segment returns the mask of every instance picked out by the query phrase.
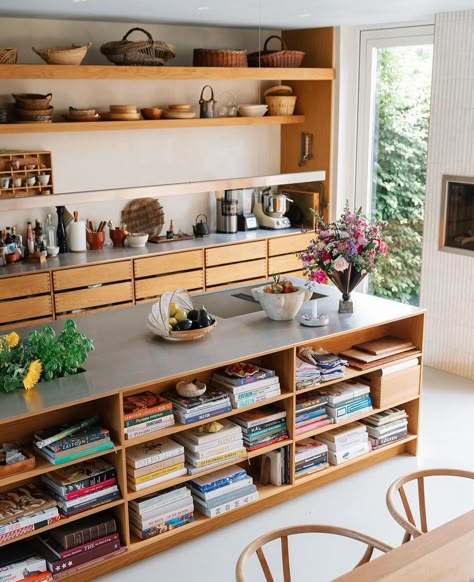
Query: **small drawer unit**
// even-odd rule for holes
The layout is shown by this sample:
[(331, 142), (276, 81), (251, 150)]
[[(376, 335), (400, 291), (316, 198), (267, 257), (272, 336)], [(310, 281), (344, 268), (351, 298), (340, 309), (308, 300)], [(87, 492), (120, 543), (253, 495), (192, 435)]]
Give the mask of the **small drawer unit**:
[(50, 272), (41, 273), (2, 278), (0, 281), (0, 329), (10, 328), (17, 325), (25, 325), (50, 319), (53, 317), (53, 308), (51, 292)]
[(67, 269), (58, 270), (53, 273), (53, 279), (55, 310), (58, 318), (81, 314), (93, 310), (104, 310), (133, 304), (132, 265), (131, 261), (121, 261), (112, 263)]
[(203, 290), (204, 284), (204, 263), (202, 249), (183, 252), (166, 254), (157, 256), (135, 259), (134, 264), (135, 296), (137, 302), (154, 301), (166, 291), (178, 288), (184, 288), (191, 292), (199, 292)]
[(267, 278), (267, 256), (266, 241), (263, 240), (246, 243), (241, 243), (208, 249), (205, 250), (206, 262), (206, 288), (208, 289), (216, 286), (227, 285), (249, 281), (263, 280)]
[(396, 405), (405, 400), (407, 401), (418, 397), (420, 393), (421, 367), (419, 364), (400, 371), (385, 375), (376, 375), (376, 372), (367, 376), (370, 380), (372, 402), (375, 408), (387, 408)]
[(275, 274), (286, 275), (303, 276), (303, 272), (301, 262), (297, 255), (297, 253), (305, 249), (309, 243), (314, 237), (314, 230), (308, 232), (275, 238), (268, 239), (268, 273), (270, 277)]

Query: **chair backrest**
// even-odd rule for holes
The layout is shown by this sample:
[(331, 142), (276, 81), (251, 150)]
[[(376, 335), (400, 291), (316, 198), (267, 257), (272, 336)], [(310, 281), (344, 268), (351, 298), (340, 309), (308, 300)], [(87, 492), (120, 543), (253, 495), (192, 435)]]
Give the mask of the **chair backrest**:
[[(396, 480), (389, 488), (386, 495), (386, 502), (389, 512), (395, 520), (405, 531), (404, 537), (402, 543), (407, 543), (411, 538), (420, 536), (428, 531), (425, 488), (425, 478), (429, 477), (438, 476), (461, 477), (470, 479), (474, 479), (474, 472), (460, 469), (438, 468), (440, 469), (432, 469), (422, 470), (408, 474)], [(418, 528), (414, 513), (404, 487), (406, 484), (416, 480), (417, 482), (419, 521), (420, 525)], [(406, 517), (400, 512), (396, 506), (396, 501), (397, 495), (399, 495), (406, 515)]]
[(359, 541), (367, 545), (365, 552), (355, 567), (357, 567), (369, 561), (375, 548), (382, 552), (391, 551), (392, 547), (376, 539), (359, 532), (352, 530), (335, 526), (310, 524), (285, 527), (265, 534), (257, 538), (249, 544), (242, 552), (238, 560), (236, 567), (236, 578), (237, 582), (246, 582), (245, 573), (244, 571), (248, 558), (255, 553), (257, 556), (264, 575), (267, 582), (275, 582), (263, 550), (263, 546), (268, 543), (275, 540), (280, 539), (281, 545), (281, 550), (283, 578), (283, 582), (291, 582), (291, 574), (289, 548), (288, 537), (294, 535), (299, 534), (318, 533), (336, 535), (341, 536)]

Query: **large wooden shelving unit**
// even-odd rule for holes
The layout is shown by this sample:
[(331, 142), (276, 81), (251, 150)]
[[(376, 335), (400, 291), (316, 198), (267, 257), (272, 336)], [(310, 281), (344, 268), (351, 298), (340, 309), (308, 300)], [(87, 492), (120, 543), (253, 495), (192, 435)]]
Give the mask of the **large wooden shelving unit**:
[[(0, 420), (0, 442), (20, 441), (28, 445), (35, 430), (76, 419), (94, 413), (99, 415), (101, 423), (109, 428), (116, 447), (114, 452), (104, 452), (92, 456), (102, 456), (116, 466), (122, 499), (104, 505), (69, 518), (68, 522), (77, 520), (89, 514), (111, 509), (118, 521), (122, 542), (128, 546), (128, 552), (64, 578), (76, 582), (85, 582), (200, 535), (282, 502), (353, 472), (399, 454), (405, 453), (416, 454), (418, 443), (419, 411), (421, 379), (421, 365), (417, 370), (416, 379), (411, 372), (409, 390), (391, 391), (384, 407), (375, 409), (370, 413), (401, 404), (409, 414), (408, 429), (409, 435), (404, 439), (337, 466), (333, 466), (316, 473), (296, 478), (294, 468), (295, 443), (302, 439), (331, 430), (334, 424), (301, 434), (295, 435), (295, 395), (312, 389), (296, 390), (295, 377), (297, 345), (292, 345), (250, 356), (244, 359), (275, 369), (280, 379), (282, 394), (265, 402), (272, 402), (287, 412), (289, 439), (249, 453), (238, 461), (253, 476), (259, 492), (259, 499), (214, 518), (209, 518), (195, 511), (195, 521), (184, 526), (145, 540), (138, 539), (129, 530), (128, 501), (189, 481), (192, 476), (186, 475), (137, 492), (128, 489), (126, 477), (126, 453), (129, 448), (161, 436), (172, 435), (205, 422), (174, 426), (130, 440), (124, 439), (122, 403), (124, 395), (134, 394), (145, 389), (160, 393), (174, 387), (177, 381), (198, 378), (206, 383), (217, 366), (189, 370), (185, 373), (110, 392), (101, 396), (89, 396), (76, 401), (72, 399), (63, 406), (44, 408), (34, 402), (35, 413), (28, 412), (19, 417)], [(419, 350), (418, 354), (421, 364), (423, 343), (424, 314), (420, 309), (402, 317), (315, 339), (298, 344), (339, 352), (357, 343), (390, 335), (411, 340)], [(282, 446), (290, 446), (290, 484), (281, 486), (261, 485), (258, 481), (261, 457), (264, 453)], [(0, 491), (7, 490), (24, 483), (37, 480), (42, 474), (53, 471), (58, 468), (38, 457), (36, 467), (24, 473), (0, 479)], [(7, 542), (12, 543), (62, 525), (63, 520)], [(231, 418), (244, 410), (261, 407), (262, 402), (214, 417), (212, 419)], [(346, 378), (358, 378), (378, 367), (363, 371), (348, 368)], [(340, 422), (335, 426), (341, 426), (370, 414), (365, 412)], [(402, 370), (397, 377), (401, 387), (409, 380), (408, 374)], [(26, 400), (37, 397), (33, 391), (25, 396)], [(236, 360), (229, 359), (220, 365), (226, 365)], [(201, 474), (211, 473), (217, 469), (208, 469)], [(324, 387), (339, 381), (324, 382)], [(235, 464), (235, 460), (219, 467)], [(406, 358), (401, 353), (400, 361)], [(317, 390), (320, 384), (311, 388)]]

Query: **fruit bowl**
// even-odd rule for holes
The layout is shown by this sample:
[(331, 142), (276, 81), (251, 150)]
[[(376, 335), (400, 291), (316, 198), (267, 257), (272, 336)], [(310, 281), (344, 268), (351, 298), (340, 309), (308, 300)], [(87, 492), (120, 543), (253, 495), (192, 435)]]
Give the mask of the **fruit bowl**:
[(187, 315), (194, 311), (197, 312), (194, 308), (191, 297), (186, 289), (178, 289), (174, 291), (168, 291), (162, 294), (160, 300), (152, 305), (152, 309), (148, 316), (147, 326), (150, 331), (166, 340), (175, 341), (188, 341), (198, 339), (212, 332), (216, 326), (216, 320), (206, 313), (208, 318), (206, 322), (208, 325), (194, 329), (186, 329), (176, 330), (170, 329), (170, 311), (181, 311), (185, 313), (180, 317), (179, 322), (182, 324)]
[(307, 289), (303, 287), (295, 287), (296, 291), (289, 293), (266, 293), (264, 290), (267, 286), (252, 289), (252, 294), (255, 300), (259, 301), (266, 314), (270, 319), (283, 321), (292, 319), (295, 317), (305, 300), (308, 300), (312, 293)]

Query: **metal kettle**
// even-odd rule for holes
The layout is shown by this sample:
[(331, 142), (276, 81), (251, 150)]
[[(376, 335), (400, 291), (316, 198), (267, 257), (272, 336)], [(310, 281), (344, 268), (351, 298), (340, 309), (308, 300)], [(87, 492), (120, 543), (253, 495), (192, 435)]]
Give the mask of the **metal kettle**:
[[(207, 221), (207, 216), (204, 214), (199, 214), (196, 218), (196, 223), (193, 227), (193, 233), (195, 237), (201, 237), (205, 236), (209, 234), (209, 229)], [(204, 217), (205, 221), (203, 223), (202, 219), (198, 222), (199, 217)]]
[[(202, 90), (199, 102), (200, 106), (200, 118), (215, 118), (215, 107), (216, 101), (214, 98), (214, 93), (212, 87), (209, 85), (205, 85)], [(204, 99), (204, 92), (206, 88), (210, 88), (211, 95), (209, 99)]]

